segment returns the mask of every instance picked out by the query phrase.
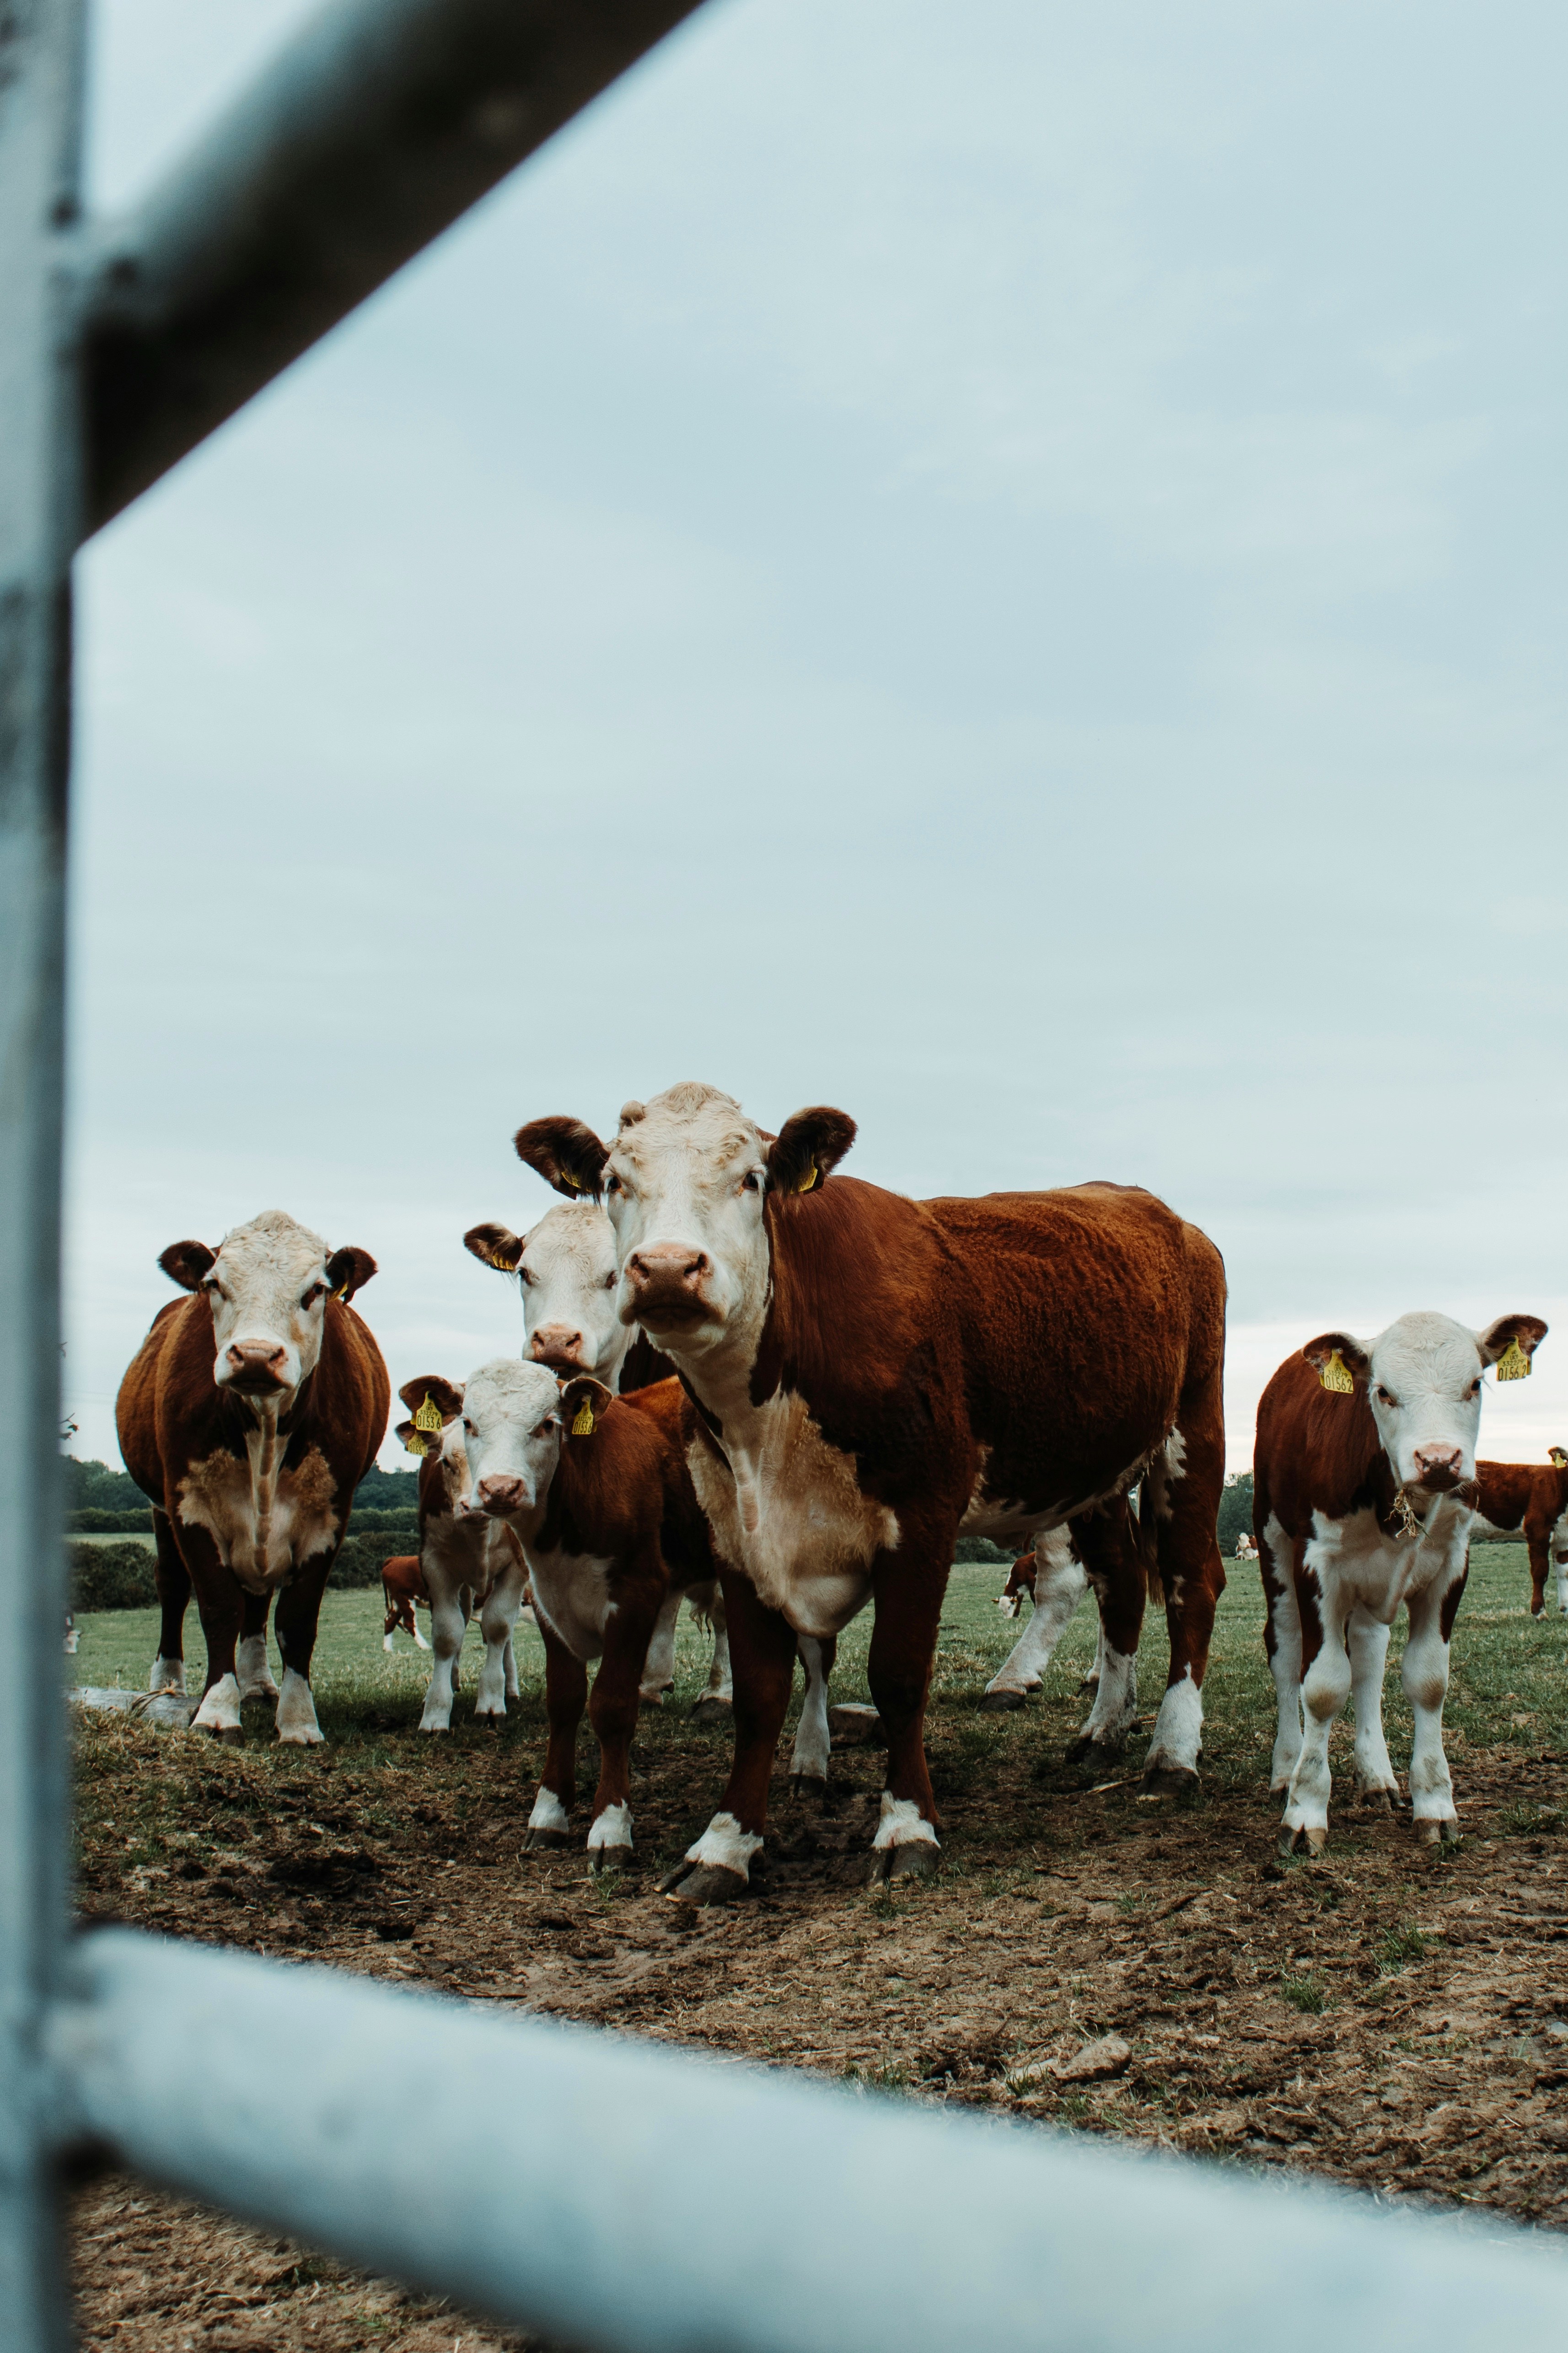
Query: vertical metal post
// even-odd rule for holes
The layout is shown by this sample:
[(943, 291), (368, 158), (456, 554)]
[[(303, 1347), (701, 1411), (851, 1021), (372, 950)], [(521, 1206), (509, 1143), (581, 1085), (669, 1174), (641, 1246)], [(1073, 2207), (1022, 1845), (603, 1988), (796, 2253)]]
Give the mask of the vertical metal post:
[(9, 1663), (0, 1681), (0, 2341), (10, 2353), (58, 2353), (69, 2337), (39, 2044), (45, 2005), (58, 1985), (68, 1864), (60, 1646), (64, 1591), (59, 1507), (59, 1235), (65, 828), (70, 674), (69, 556), (78, 538), (79, 429), (62, 259), (79, 201), (81, 0), (5, 0), (0, 6), (0, 1615)]

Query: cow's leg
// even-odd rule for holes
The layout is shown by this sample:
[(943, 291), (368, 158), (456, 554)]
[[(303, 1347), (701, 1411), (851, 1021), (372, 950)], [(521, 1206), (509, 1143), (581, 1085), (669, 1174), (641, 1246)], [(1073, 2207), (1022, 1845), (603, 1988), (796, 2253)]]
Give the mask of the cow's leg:
[(280, 1744), (310, 1746), (322, 1744), (324, 1737), (318, 1723), (310, 1676), (320, 1609), (334, 1554), (313, 1556), (279, 1593), (274, 1623), (284, 1672), (276, 1716), (277, 1737)]
[(1551, 1567), (1552, 1525), (1544, 1514), (1538, 1515), (1533, 1504), (1525, 1516), (1523, 1526), (1527, 1545), (1531, 1590), (1530, 1612), (1532, 1617), (1540, 1617), (1544, 1611), (1547, 1583)]
[(698, 1608), (697, 1593), (704, 1595), (700, 1610), (706, 1619), (712, 1632), (713, 1649), (707, 1683), (693, 1707), (693, 1718), (729, 1716), (732, 1709), (733, 1689), (726, 1611), (722, 1594), (716, 1581), (711, 1586), (689, 1589), (694, 1608)]
[(1448, 1679), (1449, 1643), (1453, 1623), (1468, 1577), (1468, 1552), (1462, 1552), (1446, 1577), (1439, 1574), (1423, 1591), (1407, 1598), (1408, 1638), (1401, 1670), (1402, 1683), (1415, 1719), (1408, 1779), (1415, 1832), (1421, 1843), (1456, 1842), (1458, 1832), (1450, 1774), (1443, 1745), (1442, 1719)]
[(1026, 1695), (1037, 1690), (1054, 1651), (1089, 1587), (1087, 1573), (1074, 1548), (1071, 1528), (1065, 1525), (1037, 1535), (1035, 1547), (1037, 1565), (1034, 1612), (1016, 1644), (984, 1692), (980, 1705), (986, 1712), (1009, 1712), (1025, 1706)]
[(148, 1690), (183, 1694), (185, 1689), (183, 1642), (184, 1620), (192, 1592), (192, 1581), (166, 1513), (155, 1506), (153, 1514), (155, 1546), (154, 1582), (161, 1608), (161, 1630), (158, 1653), (150, 1671)]
[(419, 1728), (424, 1734), (448, 1732), (457, 1680), (457, 1662), (467, 1630), (468, 1588), (458, 1584), (432, 1553), (421, 1561), (431, 1599), (433, 1662)]
[(478, 1684), (475, 1709), (476, 1718), (493, 1721), (506, 1715), (506, 1654), (521, 1604), (527, 1573), (522, 1560), (510, 1558), (482, 1603), (479, 1621), (485, 1650)]
[(236, 1664), (237, 1645), (243, 1622), (245, 1597), (242, 1588), (205, 1529), (192, 1528), (185, 1530), (184, 1554), (196, 1599), (207, 1651), (206, 1677), (202, 1702), (193, 1720), (193, 1727), (204, 1729), (226, 1741), (237, 1744), (241, 1738), (240, 1697)]
[(734, 1744), (731, 1769), (721, 1807), (665, 1886), (666, 1893), (700, 1905), (728, 1901), (742, 1893), (748, 1883), (751, 1860), (763, 1845), (770, 1773), (793, 1686), (796, 1635), (782, 1614), (765, 1608), (746, 1578), (727, 1571), (721, 1578), (732, 1666)]
[(1552, 1532), (1552, 1549), (1557, 1570), (1557, 1604), (1560, 1614), (1568, 1615), (1568, 1513), (1559, 1516)]
[(586, 1669), (542, 1617), (539, 1622), (545, 1655), (545, 1694), (548, 1737), (543, 1774), (523, 1839), (524, 1853), (562, 1845), (570, 1839), (569, 1816), (574, 1799), (574, 1767), (577, 1733), (587, 1697)]
[(677, 1620), (683, 1598), (681, 1589), (670, 1590), (660, 1607), (647, 1647), (646, 1661), (643, 1668), (639, 1695), (645, 1704), (662, 1705), (668, 1692), (673, 1688)]
[(280, 1696), (268, 1658), (267, 1627), (271, 1598), (269, 1594), (258, 1596), (246, 1594), (241, 1639), (237, 1651), (237, 1673), (242, 1701), (254, 1698), (276, 1700)]
[(1100, 1620), (1100, 1676), (1091, 1713), (1067, 1751), (1069, 1759), (1121, 1750), (1136, 1723), (1138, 1704), (1137, 1653), (1147, 1589), (1146, 1574), (1124, 1503), (1107, 1514), (1089, 1514), (1073, 1523), (1075, 1543), (1097, 1598)]
[(1351, 1664), (1352, 1705), (1355, 1724), (1354, 1761), (1357, 1794), (1390, 1811), (1399, 1788), (1386, 1747), (1383, 1719), (1383, 1692), (1390, 1629), (1358, 1604), (1351, 1613), (1346, 1632), (1347, 1651)]
[(1151, 1510), (1170, 1636), (1170, 1663), (1167, 1684), (1144, 1765), (1145, 1791), (1194, 1788), (1202, 1746), (1202, 1688), (1218, 1599), (1226, 1582), (1215, 1529), (1225, 1475), (1225, 1435), (1223, 1408), (1223, 1295), (1218, 1301), (1218, 1348), (1206, 1326), (1202, 1333), (1206, 1360), (1190, 1374), (1179, 1407), (1176, 1425), (1144, 1483), (1140, 1511)]
[(800, 1636), (796, 1650), (805, 1674), (805, 1689), (790, 1767), (792, 1794), (798, 1796), (809, 1786), (819, 1792), (826, 1788), (830, 1764), (831, 1741), (827, 1713), (829, 1681), (836, 1657), (837, 1639)]
[[(521, 1695), (521, 1685), (517, 1668), (512, 1628), (509, 1628), (503, 1651), (503, 1672), (505, 1697), (509, 1700), (518, 1700)], [(419, 1640), (416, 1627), (416, 1640)]]
[(1301, 1682), (1303, 1673), (1302, 1630), (1296, 1589), (1297, 1546), (1268, 1508), (1266, 1497), (1259, 1507), (1258, 1558), (1266, 1605), (1265, 1649), (1277, 1690), (1278, 1725), (1271, 1763), (1270, 1794), (1287, 1791), (1300, 1752), (1302, 1736)]
[(1103, 1616), (1097, 1626), (1095, 1656), (1090, 1667), (1080, 1679), (1080, 1690), (1092, 1690), (1098, 1687), (1104, 1669), (1105, 1634)]
[(1301, 1842), (1312, 1852), (1321, 1852), (1327, 1843), (1329, 1802), (1331, 1784), (1329, 1753), (1331, 1729), (1351, 1692), (1352, 1670), (1345, 1641), (1347, 1609), (1331, 1572), (1317, 1571), (1326, 1588), (1321, 1592), (1311, 1571), (1302, 1568), (1295, 1582), (1305, 1665), (1301, 1687), (1303, 1726), (1301, 1744), (1287, 1793), (1279, 1844), (1285, 1853)]
[(907, 1525), (897, 1556), (880, 1555), (874, 1576), (875, 1616), (868, 1659), (868, 1683), (888, 1738), (887, 1778), (873, 1848), (868, 1883), (935, 1872), (939, 1852), (938, 1818), (923, 1745), (923, 1719), (956, 1529), (956, 1520), (934, 1531)]
[[(587, 1842), (590, 1871), (597, 1874), (615, 1870), (631, 1860), (634, 1831), (629, 1804), (629, 1758), (639, 1707), (648, 1678), (647, 1658), (664, 1605), (655, 1613), (624, 1605), (612, 1614), (605, 1628), (604, 1651), (589, 1703), (590, 1722), (600, 1747), (600, 1769)], [(664, 1570), (657, 1555), (637, 1564), (639, 1588), (655, 1594)]]

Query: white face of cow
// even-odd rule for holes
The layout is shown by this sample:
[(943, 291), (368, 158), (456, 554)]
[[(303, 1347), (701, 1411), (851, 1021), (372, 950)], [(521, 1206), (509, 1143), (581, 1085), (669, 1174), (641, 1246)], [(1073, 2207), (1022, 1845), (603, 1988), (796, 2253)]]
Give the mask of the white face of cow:
[(525, 1324), (526, 1353), (530, 1360), (564, 1376), (587, 1372), (614, 1388), (631, 1336), (617, 1311), (618, 1273), (616, 1233), (603, 1209), (588, 1203), (553, 1208), (525, 1237), (519, 1270)]
[(1415, 1313), (1402, 1316), (1373, 1340), (1361, 1341), (1347, 1334), (1326, 1335), (1303, 1352), (1321, 1372), (1336, 1351), (1347, 1371), (1363, 1379), (1382, 1444), (1399, 1485), (1440, 1494), (1474, 1479), (1484, 1374), (1516, 1342), (1526, 1362), (1547, 1328), (1539, 1319), (1511, 1316), (1479, 1334), (1437, 1313)]
[(737, 1328), (757, 1330), (766, 1307), (770, 1249), (763, 1215), (769, 1159), (761, 1133), (729, 1095), (699, 1084), (681, 1084), (641, 1105), (628, 1104), (605, 1166), (605, 1199), (621, 1261), (619, 1312), (625, 1324), (639, 1323), (656, 1345), (683, 1358), (704, 1355)]
[(321, 1353), (326, 1303), (330, 1291), (327, 1243), (283, 1212), (266, 1212), (227, 1234), (198, 1284), (211, 1305), (216, 1345), (214, 1376), (216, 1386), (261, 1400), (284, 1402), (313, 1371)]
[(506, 1517), (536, 1512), (546, 1499), (560, 1457), (565, 1428), (560, 1386), (546, 1368), (503, 1357), (478, 1368), (463, 1388), (461, 1415), (447, 1424), (442, 1440), (441, 1468), (454, 1513), (460, 1518), (470, 1514)]

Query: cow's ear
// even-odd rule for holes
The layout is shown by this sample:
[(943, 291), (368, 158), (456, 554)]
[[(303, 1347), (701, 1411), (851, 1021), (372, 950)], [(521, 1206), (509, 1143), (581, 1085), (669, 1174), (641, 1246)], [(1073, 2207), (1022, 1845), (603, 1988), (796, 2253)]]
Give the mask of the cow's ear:
[(574, 1376), (561, 1384), (562, 1407), (570, 1437), (576, 1439), (591, 1437), (602, 1414), (614, 1398), (614, 1393), (604, 1383), (590, 1376)]
[(481, 1262), (498, 1271), (510, 1274), (518, 1271), (523, 1249), (522, 1240), (505, 1226), (496, 1222), (486, 1222), (470, 1229), (463, 1237), (465, 1248)]
[(377, 1263), (368, 1251), (356, 1246), (348, 1246), (333, 1252), (327, 1261), (326, 1276), (332, 1293), (347, 1305), (357, 1292), (377, 1273)]
[(1527, 1314), (1512, 1314), (1500, 1318), (1475, 1337), (1484, 1364), (1496, 1366), (1498, 1380), (1520, 1378), (1530, 1375), (1533, 1353), (1550, 1328), (1542, 1319)]
[(804, 1193), (815, 1190), (849, 1150), (857, 1135), (856, 1123), (839, 1109), (819, 1105), (793, 1113), (766, 1153), (769, 1178), (772, 1188), (784, 1193)]
[(203, 1279), (216, 1262), (216, 1253), (205, 1244), (195, 1240), (184, 1240), (170, 1246), (161, 1253), (158, 1261), (161, 1268), (177, 1285), (194, 1293), (199, 1289)]
[[(453, 1383), (439, 1376), (430, 1375), (410, 1380), (399, 1387), (398, 1397), (416, 1417), (427, 1405), (440, 1415), (440, 1426), (444, 1427), (461, 1413), (464, 1395), (463, 1385)], [(430, 1419), (427, 1415), (426, 1423), (417, 1425), (422, 1428), (430, 1427)]]
[(1370, 1353), (1365, 1345), (1345, 1332), (1331, 1332), (1321, 1335), (1305, 1345), (1300, 1353), (1318, 1374), (1321, 1387), (1331, 1392), (1349, 1393), (1354, 1389), (1357, 1378), (1364, 1379), (1370, 1369)]
[(527, 1123), (516, 1132), (513, 1145), (519, 1157), (569, 1199), (601, 1199), (604, 1166), (609, 1149), (584, 1123), (564, 1116), (552, 1115)]

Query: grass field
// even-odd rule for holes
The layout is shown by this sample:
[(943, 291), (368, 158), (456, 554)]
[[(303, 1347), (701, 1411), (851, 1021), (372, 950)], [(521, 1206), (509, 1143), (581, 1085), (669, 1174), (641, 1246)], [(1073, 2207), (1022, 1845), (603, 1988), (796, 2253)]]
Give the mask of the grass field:
[[(1527, 1617), (1529, 1576), (1522, 1547), (1479, 1547), (1456, 1628), (1446, 1725), (1456, 1757), (1467, 1741), (1568, 1746), (1568, 1619)], [(327, 1594), (312, 1677), (322, 1731), (345, 1753), (383, 1755), (415, 1732), (430, 1662), (400, 1633), (391, 1656), (382, 1650), (383, 1606), (379, 1590)], [(963, 1712), (949, 1727), (943, 1704), (976, 1697), (1022, 1630), (994, 1607), (1005, 1574), (998, 1567), (956, 1567), (949, 1587), (933, 1695), (932, 1746), (950, 1787), (972, 1782), (1013, 1737), (1012, 1719)], [(1241, 1789), (1265, 1775), (1274, 1731), (1274, 1693), (1263, 1657), (1261, 1590), (1256, 1566), (1229, 1563), (1205, 1689), (1205, 1779)], [(89, 1613), (79, 1620), (79, 1649), (66, 1664), (75, 1683), (142, 1687), (158, 1644), (156, 1611)], [(1071, 1728), (1079, 1678), (1093, 1659), (1093, 1605), (1084, 1603), (1056, 1655), (1042, 1705)], [(678, 1725), (706, 1677), (710, 1649), (688, 1612), (678, 1640), (676, 1704), (645, 1717), (647, 1738)], [(524, 1694), (510, 1731), (542, 1739), (542, 1653), (537, 1634), (520, 1624), (516, 1643)], [(853, 1623), (841, 1641), (832, 1692), (837, 1699), (866, 1698), (865, 1662), (871, 1622), (868, 1612)], [(1144, 1715), (1157, 1699), (1168, 1659), (1163, 1616), (1149, 1613), (1140, 1659)], [(1395, 1672), (1405, 1636), (1401, 1618), (1392, 1645), (1384, 1715), (1396, 1764), (1408, 1749), (1409, 1713)], [(205, 1654), (194, 1607), (187, 1619), (188, 1683), (198, 1689)], [(482, 1644), (471, 1627), (464, 1652), (465, 1681), (470, 1695)], [(267, 1740), (262, 1712), (247, 1717), (258, 1744)], [(1336, 1752), (1348, 1743), (1348, 1718), (1336, 1734)], [(461, 1700), (456, 1716), (460, 1730), (468, 1714)]]

